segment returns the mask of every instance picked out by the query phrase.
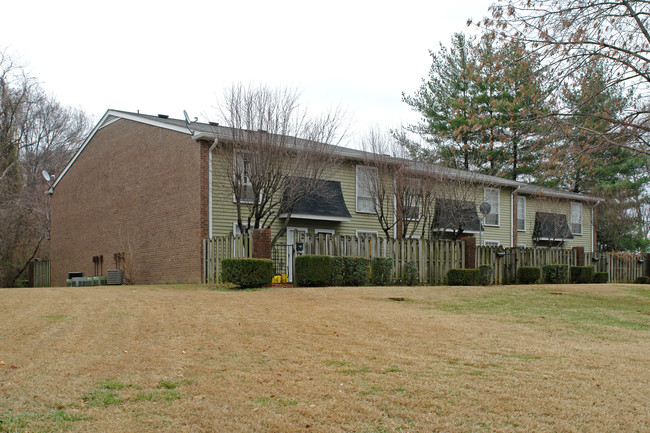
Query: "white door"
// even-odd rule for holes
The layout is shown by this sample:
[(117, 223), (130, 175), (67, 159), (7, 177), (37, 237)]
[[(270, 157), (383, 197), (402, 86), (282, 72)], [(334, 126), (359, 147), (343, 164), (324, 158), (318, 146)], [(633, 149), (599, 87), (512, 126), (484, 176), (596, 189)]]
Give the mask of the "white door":
[(293, 270), (295, 253), (294, 240), (296, 232), (301, 233), (307, 233), (308, 229), (304, 228), (290, 227), (292, 228), (287, 228), (287, 238), (286, 242), (287, 246), (287, 266), (288, 282), (293, 282)]

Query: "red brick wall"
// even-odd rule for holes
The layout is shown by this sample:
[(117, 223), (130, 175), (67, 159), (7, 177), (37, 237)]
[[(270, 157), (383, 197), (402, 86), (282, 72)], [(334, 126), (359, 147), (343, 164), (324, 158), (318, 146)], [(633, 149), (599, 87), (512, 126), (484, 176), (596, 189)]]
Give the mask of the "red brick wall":
[(270, 227), (265, 229), (254, 229), (252, 233), (253, 239), (253, 258), (270, 259), (272, 258), (271, 240), (271, 231)]
[(133, 280), (137, 283), (159, 283), (200, 282), (202, 266), (202, 238), (207, 235), (207, 143), (196, 143), (189, 135), (122, 119), (98, 130), (79, 157), (58, 184), (52, 197), (51, 224), (52, 246), (52, 277), (54, 285), (64, 285), (69, 271), (82, 271), (86, 277), (93, 275), (93, 256), (104, 255), (103, 275), (109, 269), (115, 268), (114, 253), (132, 251)]

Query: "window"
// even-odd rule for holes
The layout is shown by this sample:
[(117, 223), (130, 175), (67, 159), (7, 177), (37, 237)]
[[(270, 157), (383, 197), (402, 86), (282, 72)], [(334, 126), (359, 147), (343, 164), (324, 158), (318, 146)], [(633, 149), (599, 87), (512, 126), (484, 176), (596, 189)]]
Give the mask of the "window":
[(412, 221), (418, 221), (420, 218), (420, 202), (421, 190), (420, 179), (412, 177), (402, 176), (396, 176), (395, 183), (395, 189), (397, 204), (401, 209), (402, 214), (401, 218)]
[(526, 215), (526, 197), (522, 196), (517, 196), (517, 230), (525, 233)]
[(374, 193), (377, 185), (377, 169), (374, 167), (360, 166), (356, 166), (356, 211), (366, 213), (376, 213)]
[(489, 240), (485, 240), (484, 239), (483, 244), (485, 247), (498, 247), (500, 246), (500, 242), (499, 241)]
[(414, 221), (418, 221), (420, 218), (420, 201), (419, 197), (411, 197), (408, 204), (404, 208), (404, 219)]
[(491, 209), (489, 213), (485, 217), (484, 221), (485, 225), (492, 226), (499, 226), (499, 189), (491, 188), (484, 188), (484, 201), (490, 204)]
[(573, 234), (582, 235), (582, 203), (571, 202), (571, 233)]
[(376, 231), (372, 231), (356, 230), (356, 236), (361, 237), (365, 237), (378, 236), (378, 232)]
[[(241, 235), (242, 233), (237, 222), (234, 222), (233, 225), (233, 234), (236, 236)], [(248, 228), (246, 223), (243, 223), (243, 224), (246, 229), (246, 233), (248, 233)]]
[[(253, 166), (253, 159), (249, 154), (243, 153), (236, 153), (234, 159), (233, 175), (235, 179), (240, 178), (238, 183), (241, 187), (241, 192), (240, 203), (254, 203), (254, 194), (253, 194), (251, 178)], [(233, 192), (233, 201), (237, 203), (237, 197), (235, 192)]]
[(527, 248), (526, 244), (520, 243), (516, 245), (518, 246), (516, 247), (521, 248), (525, 248), (523, 249)]
[(315, 229), (314, 231), (316, 235), (323, 234), (333, 235), (335, 234), (335, 230), (327, 229)]

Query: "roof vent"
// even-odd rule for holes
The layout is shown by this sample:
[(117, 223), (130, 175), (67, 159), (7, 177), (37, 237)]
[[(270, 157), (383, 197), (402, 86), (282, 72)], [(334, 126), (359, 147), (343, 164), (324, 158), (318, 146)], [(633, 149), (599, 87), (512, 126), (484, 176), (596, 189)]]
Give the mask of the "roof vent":
[(209, 120), (209, 124), (213, 126), (219, 126), (219, 123), (218, 122), (210, 121)]
[(163, 114), (158, 114), (157, 116), (160, 118), (166, 119), (169, 118), (169, 115)]

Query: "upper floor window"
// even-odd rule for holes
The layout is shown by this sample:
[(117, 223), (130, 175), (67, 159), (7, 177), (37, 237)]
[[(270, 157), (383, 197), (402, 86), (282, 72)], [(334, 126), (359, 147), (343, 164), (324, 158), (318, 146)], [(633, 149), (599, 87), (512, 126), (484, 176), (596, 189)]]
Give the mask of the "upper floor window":
[(582, 203), (572, 202), (571, 205), (571, 233), (573, 234), (582, 235)]
[(526, 217), (526, 196), (517, 196), (517, 230), (525, 233)]
[(485, 217), (484, 221), (485, 225), (492, 226), (499, 226), (500, 222), (499, 215), (499, 202), (500, 190), (495, 188), (484, 188), (484, 201), (490, 204), (490, 211)]
[(245, 153), (236, 153), (234, 157), (233, 175), (235, 180), (235, 191), (233, 191), (233, 201), (237, 203), (237, 195), (239, 195), (240, 201), (242, 203), (254, 203), (254, 197), (251, 178), (254, 167), (252, 155)]
[(377, 186), (377, 168), (374, 167), (362, 166), (357, 165), (356, 168), (356, 212), (372, 213), (376, 213), (375, 202), (375, 196), (374, 192)]

